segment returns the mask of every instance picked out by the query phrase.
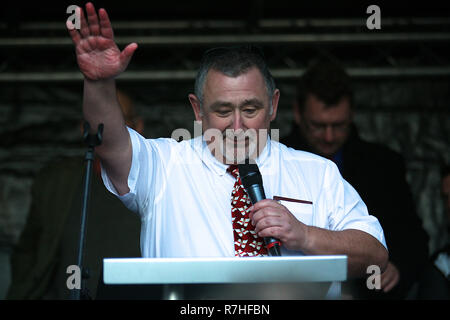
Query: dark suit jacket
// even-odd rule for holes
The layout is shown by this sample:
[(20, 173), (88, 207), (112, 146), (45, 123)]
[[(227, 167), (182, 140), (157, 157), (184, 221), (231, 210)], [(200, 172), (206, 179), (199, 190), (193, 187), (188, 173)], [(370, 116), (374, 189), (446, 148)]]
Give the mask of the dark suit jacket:
[[(49, 165), (39, 172), (35, 179), (32, 189), (32, 203), (25, 227), (11, 258), (12, 280), (7, 297), (9, 299), (68, 299), (70, 292), (67, 288), (66, 281), (69, 275), (66, 271), (68, 265), (76, 265), (78, 248), (82, 197), (82, 185), (85, 165), (82, 158), (68, 158)], [(91, 194), (87, 222), (86, 253), (84, 263), (90, 269), (91, 277), (86, 283), (91, 297), (95, 297), (98, 280), (101, 272), (103, 258), (114, 257), (140, 257), (139, 239), (140, 229), (140, 220), (138, 215), (127, 210), (119, 200), (105, 189), (100, 177), (92, 175)]]
[[(444, 253), (448, 256), (450, 256), (450, 243), (446, 243), (448, 244), (435, 252), (430, 258), (429, 262), (426, 267), (419, 284), (418, 293), (418, 299), (425, 300), (450, 300), (450, 276), (446, 277), (444, 273), (434, 264), (441, 253)], [(450, 230), (448, 230), (449, 235), (450, 234)]]
[[(356, 127), (352, 126), (349, 138), (343, 147), (343, 167), (341, 174), (357, 191), (367, 206), (370, 214), (377, 217), (384, 231), (389, 253), (390, 259), (399, 269), (401, 276), (399, 284), (388, 294), (370, 291), (366, 287), (366, 279), (361, 279), (359, 285), (353, 285), (350, 280), (347, 288), (351, 286), (356, 298), (404, 298), (411, 286), (417, 279), (428, 257), (428, 236), (422, 227), (422, 223), (416, 213), (413, 197), (406, 179), (406, 171), (404, 161), (401, 155), (382, 145), (364, 141), (359, 137)], [(295, 125), (290, 135), (280, 141), (286, 145), (296, 149), (310, 151), (310, 149), (300, 136), (298, 129)]]

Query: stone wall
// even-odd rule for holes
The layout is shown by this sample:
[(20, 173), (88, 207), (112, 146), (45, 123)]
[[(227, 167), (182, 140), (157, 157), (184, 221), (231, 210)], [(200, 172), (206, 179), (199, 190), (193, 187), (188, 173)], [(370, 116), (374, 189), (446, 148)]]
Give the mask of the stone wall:
[[(421, 79), (368, 79), (355, 81), (357, 113), (356, 120), (362, 136), (368, 140), (382, 143), (403, 154), (407, 163), (407, 174), (423, 224), (430, 237), (430, 251), (436, 250), (445, 240), (442, 235), (445, 228), (442, 203), (439, 192), (439, 165), (442, 160), (450, 161), (450, 114), (449, 79), (425, 78)], [(84, 155), (84, 148), (80, 143), (81, 137), (80, 126), (82, 95), (82, 84), (43, 83), (39, 84), (8, 84), (0, 86), (0, 161), (0, 247), (10, 253), (20, 234), (26, 220), (30, 202), (30, 190), (34, 176), (46, 163), (63, 155)], [(153, 82), (141, 83), (122, 83), (118, 85), (133, 97), (135, 104), (145, 121), (145, 136), (150, 138), (170, 136), (175, 128), (188, 128), (192, 133), (194, 117), (186, 95), (192, 91), (192, 82), (182, 82), (157, 84)], [(278, 83), (281, 90), (281, 99), (278, 117), (272, 127), (280, 129), (280, 137), (289, 132), (291, 123), (291, 105), (294, 89), (293, 82), (288, 80)], [(404, 230), (406, 236), (413, 236)]]

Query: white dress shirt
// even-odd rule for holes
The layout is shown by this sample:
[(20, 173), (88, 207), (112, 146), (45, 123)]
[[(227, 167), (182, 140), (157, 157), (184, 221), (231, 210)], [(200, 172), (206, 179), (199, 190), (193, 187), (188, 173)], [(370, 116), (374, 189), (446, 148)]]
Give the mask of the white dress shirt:
[[(107, 189), (119, 197), (130, 210), (139, 213), (142, 222), (141, 233), (141, 249), (143, 257), (234, 257), (234, 239), (231, 217), (231, 193), (235, 180), (226, 170), (228, 166), (221, 163), (213, 156), (201, 136), (186, 141), (178, 142), (170, 138), (146, 139), (128, 127), (132, 144), (132, 163), (128, 178), (129, 193), (119, 196), (103, 168), (102, 177)], [(386, 247), (383, 231), (377, 219), (368, 214), (367, 207), (353, 187), (342, 178), (335, 164), (331, 161), (311, 153), (295, 150), (275, 141), (269, 140), (256, 161), (263, 178), (263, 185), (267, 198), (281, 197), (280, 203), (286, 206), (296, 218), (306, 224), (330, 230), (357, 229), (368, 233), (377, 239)], [(292, 251), (282, 247), (282, 255), (302, 255), (302, 251)]]

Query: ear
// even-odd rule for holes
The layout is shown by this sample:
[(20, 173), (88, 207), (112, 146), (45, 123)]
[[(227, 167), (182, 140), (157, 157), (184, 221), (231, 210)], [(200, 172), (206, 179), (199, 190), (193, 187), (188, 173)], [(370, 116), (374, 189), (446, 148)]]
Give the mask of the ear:
[(189, 100), (194, 112), (196, 121), (202, 121), (203, 115), (203, 113), (201, 109), (201, 105), (199, 99), (193, 94), (189, 94), (188, 97)]
[(272, 114), (270, 118), (270, 122), (271, 121), (275, 120), (277, 113), (278, 106), (280, 95), (280, 91), (279, 89), (275, 89), (272, 99), (272, 105), (273, 109)]
[(301, 115), (300, 108), (296, 99), (295, 99), (293, 103), (293, 110), (294, 120), (297, 125), (300, 125), (301, 119)]

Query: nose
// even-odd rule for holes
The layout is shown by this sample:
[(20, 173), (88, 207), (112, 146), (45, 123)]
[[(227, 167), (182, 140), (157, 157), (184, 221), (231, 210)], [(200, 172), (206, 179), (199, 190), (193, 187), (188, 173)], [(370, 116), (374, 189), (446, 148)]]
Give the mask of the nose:
[(335, 142), (334, 141), (335, 139), (335, 135), (334, 130), (332, 126), (326, 126), (325, 131), (325, 141), (329, 143)]
[(232, 123), (232, 127), (234, 131), (237, 131), (239, 129), (244, 129), (243, 126), (242, 118), (239, 110), (235, 110), (233, 114)]

